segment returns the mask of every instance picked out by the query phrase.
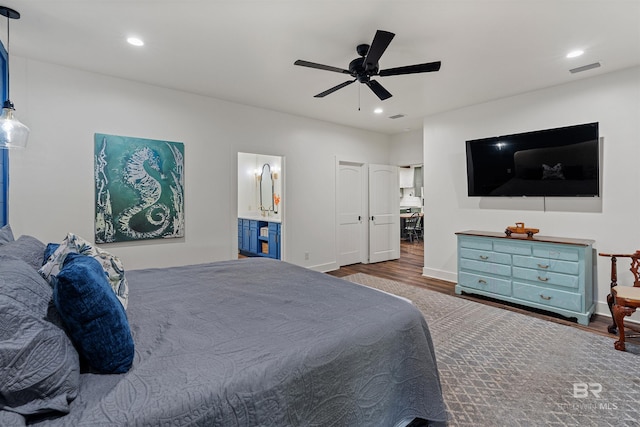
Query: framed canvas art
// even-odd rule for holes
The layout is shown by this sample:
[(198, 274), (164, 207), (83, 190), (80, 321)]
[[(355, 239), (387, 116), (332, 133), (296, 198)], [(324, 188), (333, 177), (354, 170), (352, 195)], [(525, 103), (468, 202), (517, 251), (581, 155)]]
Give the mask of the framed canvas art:
[(101, 134), (96, 133), (94, 137), (95, 183), (95, 243), (105, 243), (151, 239), (184, 237), (184, 143)]

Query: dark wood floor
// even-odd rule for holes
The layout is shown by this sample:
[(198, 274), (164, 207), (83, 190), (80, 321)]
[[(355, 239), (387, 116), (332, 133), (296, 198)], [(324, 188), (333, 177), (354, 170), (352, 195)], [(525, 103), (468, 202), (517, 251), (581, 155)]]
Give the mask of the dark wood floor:
[(327, 273), (337, 277), (342, 277), (357, 273), (363, 273), (416, 286), (422, 287), (454, 296), (471, 300), (559, 323), (568, 325), (613, 338), (616, 336), (607, 333), (607, 327), (611, 322), (611, 318), (607, 316), (594, 315), (589, 325), (585, 326), (579, 324), (574, 320), (569, 320), (561, 316), (551, 313), (511, 304), (478, 296), (466, 295), (459, 296), (455, 294), (454, 289), (455, 283), (421, 276), (424, 263), (424, 242), (413, 242), (401, 241), (401, 259), (372, 264), (357, 264), (341, 267), (340, 269)]

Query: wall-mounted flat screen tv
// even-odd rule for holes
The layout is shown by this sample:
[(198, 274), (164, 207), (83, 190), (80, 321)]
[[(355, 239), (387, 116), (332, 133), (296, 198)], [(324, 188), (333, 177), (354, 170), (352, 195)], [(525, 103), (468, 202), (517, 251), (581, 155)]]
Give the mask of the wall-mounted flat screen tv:
[(599, 126), (597, 122), (557, 128), (466, 141), (468, 196), (494, 196), (525, 197), (542, 196), (571, 197), (575, 196), (588, 197), (599, 196)]

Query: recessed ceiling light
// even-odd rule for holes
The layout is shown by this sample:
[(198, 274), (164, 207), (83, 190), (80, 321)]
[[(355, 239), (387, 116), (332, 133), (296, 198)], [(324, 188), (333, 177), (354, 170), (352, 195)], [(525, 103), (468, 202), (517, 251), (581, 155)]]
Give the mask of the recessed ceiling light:
[(575, 50), (570, 52), (565, 56), (568, 58), (573, 58), (578, 57), (584, 54), (584, 51), (582, 50)]
[(134, 37), (130, 37), (126, 39), (128, 43), (134, 46), (143, 46), (144, 44), (143, 40), (139, 39), (141, 38)]
[(374, 108), (374, 113), (377, 114), (382, 114), (383, 110), (383, 109), (379, 107), (375, 109)]

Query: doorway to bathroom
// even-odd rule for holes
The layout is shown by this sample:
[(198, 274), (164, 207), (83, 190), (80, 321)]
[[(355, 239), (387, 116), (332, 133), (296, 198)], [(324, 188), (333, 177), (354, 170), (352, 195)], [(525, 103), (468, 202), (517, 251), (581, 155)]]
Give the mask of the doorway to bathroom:
[(283, 157), (279, 156), (238, 152), (237, 203), (238, 251), (239, 256), (258, 257), (265, 257), (277, 259), (284, 259), (283, 241), (284, 229), (283, 224), (284, 212)]

